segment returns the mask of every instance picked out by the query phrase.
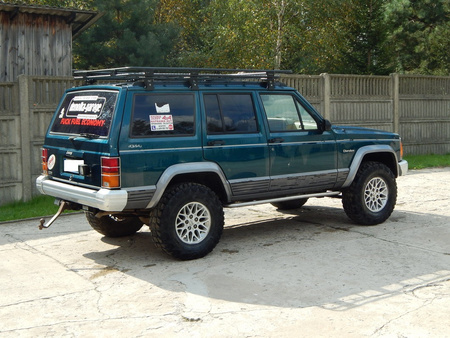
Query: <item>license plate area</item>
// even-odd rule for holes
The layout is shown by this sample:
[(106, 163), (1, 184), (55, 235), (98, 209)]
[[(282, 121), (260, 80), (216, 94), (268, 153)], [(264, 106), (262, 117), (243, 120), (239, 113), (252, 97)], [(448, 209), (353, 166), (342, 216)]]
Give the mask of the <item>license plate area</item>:
[(84, 164), (84, 160), (80, 160), (70, 159), (65, 158), (64, 161), (64, 172), (76, 174), (80, 174), (79, 170), (79, 166), (83, 166)]

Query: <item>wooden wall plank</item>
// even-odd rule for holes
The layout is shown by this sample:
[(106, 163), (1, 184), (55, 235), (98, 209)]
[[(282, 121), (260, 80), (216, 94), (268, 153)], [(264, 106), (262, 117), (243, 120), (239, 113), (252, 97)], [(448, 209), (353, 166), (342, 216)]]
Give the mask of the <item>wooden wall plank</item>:
[(72, 29), (70, 25), (65, 22), (63, 18), (49, 15), (41, 15), (25, 13), (20, 13), (11, 21), (8, 12), (0, 12), (0, 82), (8, 82), (17, 81), (18, 75), (55, 76), (71, 76), (72, 70)]

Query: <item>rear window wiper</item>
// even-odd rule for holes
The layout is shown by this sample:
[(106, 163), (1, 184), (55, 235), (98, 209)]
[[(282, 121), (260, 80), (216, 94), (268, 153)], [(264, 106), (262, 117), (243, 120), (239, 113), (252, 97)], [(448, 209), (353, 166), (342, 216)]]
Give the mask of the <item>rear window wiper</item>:
[(75, 136), (73, 136), (69, 137), (69, 140), (73, 142), (76, 138), (81, 137), (89, 139), (96, 139), (100, 137), (100, 135), (91, 133), (80, 133), (79, 135)]
[(100, 137), (100, 135), (91, 133), (80, 133), (79, 135), (80, 137), (84, 137), (90, 139), (95, 139)]

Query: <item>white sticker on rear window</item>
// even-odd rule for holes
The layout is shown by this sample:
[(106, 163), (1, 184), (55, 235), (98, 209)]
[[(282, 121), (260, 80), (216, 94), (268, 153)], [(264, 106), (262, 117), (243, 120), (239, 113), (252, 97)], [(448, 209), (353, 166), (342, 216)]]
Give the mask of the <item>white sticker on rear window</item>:
[(160, 105), (162, 104), (155, 103), (156, 112), (159, 113), (170, 113), (170, 105), (168, 104), (169, 103)]
[(97, 115), (87, 114), (78, 114), (77, 118), (80, 119), (97, 119), (98, 117)]
[[(96, 118), (101, 111), (106, 100), (106, 99), (102, 97), (88, 96), (90, 97), (83, 96), (84, 100), (80, 100), (80, 97), (74, 97), (70, 103), (67, 112), (66, 117), (88, 118)], [(90, 117), (86, 117), (88, 113)], [(82, 117), (79, 116), (82, 115)]]
[(150, 123), (151, 131), (171, 131), (174, 129), (173, 124), (173, 120), (172, 115), (150, 115)]
[(87, 95), (85, 96), (77, 96), (73, 98), (73, 101), (96, 101), (98, 98), (98, 96), (91, 95), (87, 96)]

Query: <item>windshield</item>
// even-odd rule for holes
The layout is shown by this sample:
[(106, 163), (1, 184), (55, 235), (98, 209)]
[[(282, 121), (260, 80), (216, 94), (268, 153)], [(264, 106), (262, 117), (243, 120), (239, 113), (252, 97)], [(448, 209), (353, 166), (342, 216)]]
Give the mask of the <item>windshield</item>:
[(109, 131), (118, 95), (118, 91), (80, 91), (67, 93), (57, 113), (57, 116), (51, 128), (51, 132), (69, 134), (77, 134), (92, 135), (100, 137), (108, 136)]

